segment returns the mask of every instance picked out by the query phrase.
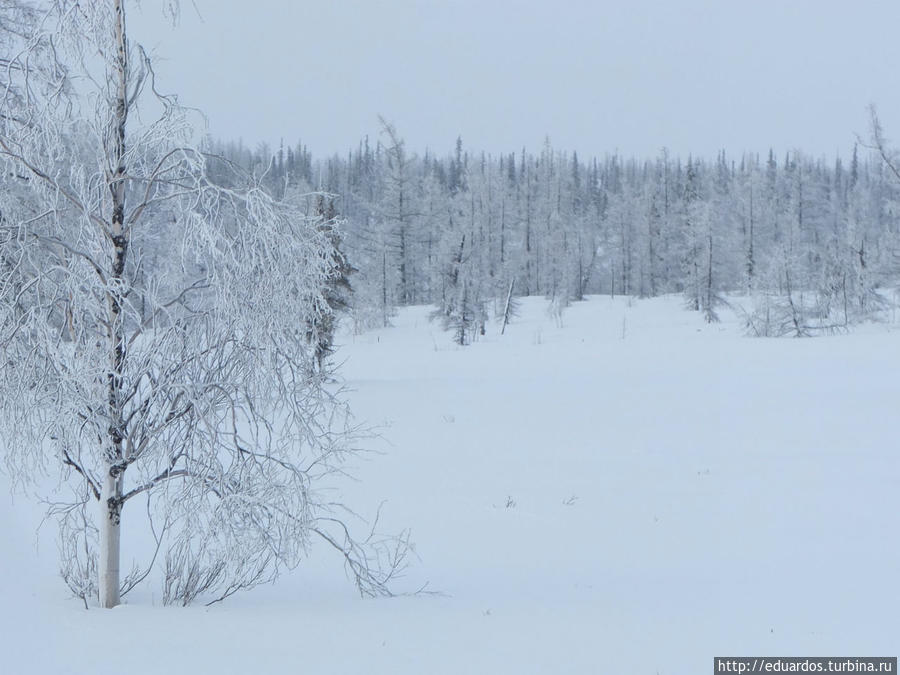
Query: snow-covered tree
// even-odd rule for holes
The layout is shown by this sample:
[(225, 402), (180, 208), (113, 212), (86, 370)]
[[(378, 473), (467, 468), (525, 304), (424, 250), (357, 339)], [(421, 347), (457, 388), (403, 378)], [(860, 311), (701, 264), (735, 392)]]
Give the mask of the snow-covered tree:
[[(340, 264), (322, 217), (311, 218), (272, 197), (234, 165), (198, 150), (190, 115), (172, 96), (162, 95), (146, 53), (127, 38), (125, 0), (55, 0), (14, 36), (23, 47), (9, 56), (0, 109), (0, 152), (4, 184), (0, 194), (2, 269), (0, 273), (0, 425), (7, 465), (22, 481), (41, 468), (58, 474), (64, 492), (52, 499), (60, 523), (63, 575), (75, 594), (109, 608), (148, 573), (147, 565), (122, 578), (121, 530), (125, 522), (149, 524), (162, 562), (165, 600), (186, 603), (199, 596), (216, 599), (273, 578), (283, 567), (297, 565), (314, 536), (338, 548), (363, 594), (383, 594), (406, 549), (402, 544), (385, 555), (357, 543), (317, 490), (320, 479), (333, 473), (347, 452), (352, 432), (346, 407), (308, 373), (316, 352), (307, 342), (307, 327), (321, 324), (332, 312), (326, 290)], [(4, 28), (12, 6), (3, 3)]]

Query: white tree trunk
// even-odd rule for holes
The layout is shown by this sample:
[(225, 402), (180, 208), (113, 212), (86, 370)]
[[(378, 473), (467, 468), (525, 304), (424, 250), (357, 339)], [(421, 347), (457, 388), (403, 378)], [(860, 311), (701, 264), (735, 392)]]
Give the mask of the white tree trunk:
[[(103, 608), (114, 608), (120, 602), (120, 537), (123, 473), (127, 465), (123, 442), (126, 430), (123, 412), (122, 378), (125, 370), (126, 348), (122, 311), (125, 298), (119, 283), (114, 283), (108, 295), (109, 313), (108, 335), (111, 351), (111, 370), (108, 380), (108, 392), (111, 446), (108, 450), (106, 472), (100, 501), (99, 600)], [(127, 84), (128, 80), (128, 64), (123, 0), (115, 0), (115, 37), (117, 45), (117, 54), (112, 75), (117, 87), (110, 125), (108, 143), (112, 150), (111, 173), (106, 174), (112, 198), (112, 214), (109, 235), (113, 245), (112, 278), (117, 282), (124, 278), (129, 239), (124, 229), (125, 187), (126, 174), (125, 159), (125, 130), (128, 112)]]
[(112, 471), (108, 471), (101, 492), (99, 520), (99, 603), (102, 608), (112, 608), (120, 603), (120, 527), (121, 505), (121, 476), (115, 478)]

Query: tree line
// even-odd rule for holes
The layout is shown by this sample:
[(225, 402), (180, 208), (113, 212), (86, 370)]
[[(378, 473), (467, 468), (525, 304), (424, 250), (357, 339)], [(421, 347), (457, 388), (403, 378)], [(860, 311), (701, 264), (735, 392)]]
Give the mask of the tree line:
[(848, 162), (813, 157), (800, 151), (730, 156), (723, 150), (714, 159), (674, 157), (664, 149), (652, 159), (624, 158), (616, 154), (584, 161), (577, 153), (555, 150), (548, 139), (538, 153), (524, 151), (498, 155), (469, 151), (458, 138), (454, 151), (445, 155), (411, 153), (394, 126), (382, 119), (382, 132), (375, 142), (367, 138), (346, 155), (314, 160), (305, 146), (247, 149), (238, 144), (210, 141), (215, 150), (257, 174), (277, 198), (294, 199), (309, 193), (328, 193), (342, 221), (343, 249), (354, 270), (352, 314), (358, 326), (387, 325), (396, 306), (434, 303), (461, 345), (473, 340), (483, 330), (487, 315), (505, 300), (511, 285), (516, 296), (543, 295), (561, 307), (592, 293), (644, 297), (683, 293), (687, 307), (714, 321), (727, 294), (739, 293), (756, 299), (746, 321), (751, 332), (766, 335), (804, 335), (844, 328), (879, 311), (886, 299), (884, 289), (896, 276), (898, 261), (898, 182), (881, 155), (855, 143)]

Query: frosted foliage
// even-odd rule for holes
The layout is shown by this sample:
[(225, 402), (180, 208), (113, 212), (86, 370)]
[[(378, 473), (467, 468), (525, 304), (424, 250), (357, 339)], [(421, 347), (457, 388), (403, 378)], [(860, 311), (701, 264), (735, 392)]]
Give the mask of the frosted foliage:
[[(107, 516), (117, 528), (125, 504), (143, 501), (164, 568), (165, 599), (187, 603), (199, 595), (216, 598), (272, 578), (282, 565), (296, 565), (316, 532), (347, 554), (343, 528), (333, 529), (330, 510), (315, 492), (316, 481), (336, 470), (354, 435), (348, 411), (311, 367), (310, 329), (331, 311), (322, 292), (335, 267), (334, 249), (316, 219), (274, 199), (237, 168), (192, 146), (193, 130), (187, 113), (174, 98), (158, 95), (150, 64), (140, 47), (127, 43), (127, 63), (116, 49), (118, 3), (59, 3), (35, 21), (38, 37), (29, 40), (7, 83), (0, 126), (4, 187), (0, 194), (0, 337), (4, 362), (0, 372), (0, 417), (7, 465), (18, 481), (29, 482), (39, 469), (58, 474), (73, 494), (52, 507), (60, 522), (63, 575), (75, 594), (88, 599), (95, 595), (97, 527)], [(356, 570), (371, 575), (368, 588), (383, 591), (377, 572), (364, 564)], [(121, 583), (125, 592), (146, 573), (138, 569)], [(73, 76), (62, 64), (75, 64), (80, 80), (71, 92)], [(159, 119), (144, 123), (145, 110), (159, 110)], [(29, 70), (29, 62), (42, 60), (54, 66)]]
[[(761, 306), (781, 305), (793, 314), (787, 286), (807, 305), (796, 317), (807, 335), (844, 330), (878, 318), (896, 282), (900, 235), (900, 156), (883, 134), (876, 116), (871, 121), (870, 140), (852, 147), (850, 159), (814, 157), (793, 149), (785, 153), (720, 153), (714, 158), (676, 157), (664, 149), (654, 158), (610, 156), (587, 159), (574, 152), (556, 151), (548, 141), (540, 151), (496, 156), (456, 142), (455, 152), (413, 154), (392, 124), (385, 122), (377, 144), (366, 139), (344, 156), (315, 159), (303, 143), (273, 153), (263, 146), (252, 152), (238, 142), (217, 142), (220, 152), (247, 168), (272, 164), (266, 180), (270, 188), (291, 191), (314, 183), (337, 195), (348, 263), (358, 271), (353, 280), (352, 315), (358, 328), (387, 325), (396, 306), (432, 304), (449, 332), (466, 344), (481, 336), (479, 305), (503, 303), (513, 278), (516, 296), (542, 295), (562, 306), (591, 294), (653, 297), (668, 294), (683, 295), (686, 307), (714, 323), (732, 293), (754, 294)], [(777, 335), (782, 328), (759, 329), (758, 317), (752, 317), (751, 335)], [(792, 315), (787, 332), (797, 333)]]

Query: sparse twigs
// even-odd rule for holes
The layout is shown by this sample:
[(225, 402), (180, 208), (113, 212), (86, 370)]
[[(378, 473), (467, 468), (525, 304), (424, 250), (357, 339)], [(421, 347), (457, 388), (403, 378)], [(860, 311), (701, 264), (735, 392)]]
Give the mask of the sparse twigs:
[(408, 530), (396, 535), (384, 535), (377, 531), (380, 512), (380, 508), (367, 537), (362, 540), (356, 540), (342, 519), (327, 517), (319, 517), (312, 531), (341, 554), (344, 560), (346, 572), (353, 581), (362, 597), (390, 597), (396, 595), (391, 585), (403, 575), (408, 566), (413, 549)]

